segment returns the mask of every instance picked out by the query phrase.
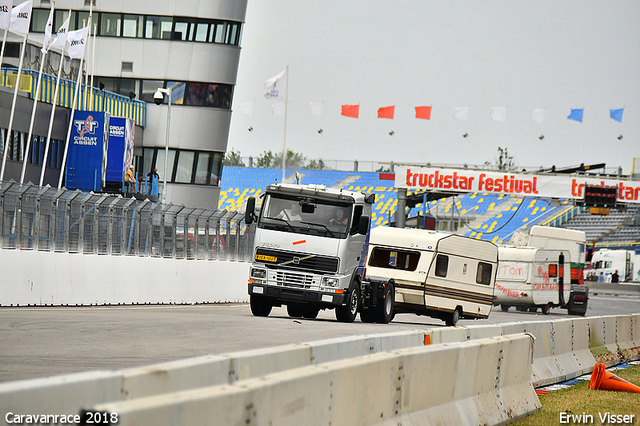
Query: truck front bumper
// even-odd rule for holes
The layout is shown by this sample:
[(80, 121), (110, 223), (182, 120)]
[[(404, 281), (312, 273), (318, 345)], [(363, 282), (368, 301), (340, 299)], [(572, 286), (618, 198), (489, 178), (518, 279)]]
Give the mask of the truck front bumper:
[(342, 306), (345, 299), (345, 294), (341, 293), (336, 293), (336, 291), (341, 292), (342, 290), (327, 289), (326, 291), (318, 290), (299, 289), (275, 285), (248, 283), (248, 291), (249, 295), (256, 295), (264, 297), (280, 304), (287, 304), (288, 302), (309, 303), (331, 307)]

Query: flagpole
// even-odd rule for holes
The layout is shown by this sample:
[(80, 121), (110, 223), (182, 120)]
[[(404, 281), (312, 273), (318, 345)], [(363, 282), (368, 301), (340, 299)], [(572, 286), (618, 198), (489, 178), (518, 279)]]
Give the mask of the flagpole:
[(72, 106), (66, 139), (65, 147), (62, 162), (59, 179), (58, 185), (58, 189), (62, 188), (62, 183), (65, 172), (66, 163), (71, 134), (73, 123), (74, 116), (81, 82), (82, 70), (84, 59), (84, 51), (78, 68), (78, 73)]
[[(68, 31), (68, 27), (65, 31), (65, 42), (61, 49), (61, 55), (57, 77), (56, 84), (54, 91), (54, 97), (52, 103), (52, 107), (48, 131), (40, 177), (39, 186), (43, 186), (44, 175), (47, 163), (50, 144), (55, 114), (59, 91), (62, 70), (63, 66), (64, 58), (64, 54), (66, 42), (66, 32)], [(73, 10), (69, 9), (69, 18), (71, 15), (72, 11)]]
[(3, 155), (2, 166), (0, 172), (0, 181), (4, 181), (4, 174), (6, 163), (9, 142), (12, 138), (12, 129), (18, 92), (20, 83), (20, 78), (22, 70), (23, 60), (26, 48), (26, 44), (28, 32), (24, 35), (19, 62), (18, 72), (15, 85), (9, 124), (8, 126), (7, 137), (5, 142)]
[(285, 178), (287, 147), (286, 141), (287, 131), (288, 103), (288, 94), (289, 68), (287, 64), (286, 69), (286, 84), (285, 105), (285, 109), (284, 132), (283, 147), (282, 170), (282, 184), (285, 180)]
[(93, 101), (93, 88), (95, 69), (94, 71), (95, 61), (95, 52), (97, 28), (97, 24), (94, 24), (94, 33), (92, 47), (92, 54), (91, 73), (89, 89), (90, 90), (89, 101), (89, 110), (94, 110)]
[(31, 146), (31, 141), (32, 137), (36, 111), (41, 89), (42, 77), (44, 63), (47, 53), (44, 49), (45, 48), (43, 45), (43, 51), (42, 60), (40, 66), (36, 88), (35, 97), (34, 95), (33, 105), (26, 146), (21, 173), (20, 184), (24, 184), (24, 178), (26, 170), (26, 166)]
[(7, 27), (4, 31), (4, 33), (2, 45), (0, 52), (0, 65), (1, 65), (3, 60), (5, 47), (9, 30)]

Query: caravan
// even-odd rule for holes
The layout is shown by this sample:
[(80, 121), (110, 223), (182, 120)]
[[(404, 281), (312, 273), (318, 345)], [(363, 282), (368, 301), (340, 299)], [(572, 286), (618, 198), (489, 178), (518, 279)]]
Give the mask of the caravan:
[(420, 315), (427, 315), (444, 320), (449, 325), (455, 325), (460, 318), (485, 318), (489, 316), (493, 300), (495, 279), (498, 256), (498, 247), (491, 242), (469, 238), (458, 235), (425, 230), (378, 227), (371, 230), (368, 260), (366, 272), (367, 280), (382, 281), (393, 280), (395, 287), (394, 313), (414, 313)]

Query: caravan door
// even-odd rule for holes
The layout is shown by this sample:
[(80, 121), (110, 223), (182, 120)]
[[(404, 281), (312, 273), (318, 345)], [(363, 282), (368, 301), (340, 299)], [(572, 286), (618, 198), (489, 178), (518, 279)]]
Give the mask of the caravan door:
[(536, 252), (533, 264), (532, 285), (533, 305), (545, 305), (551, 303), (555, 305), (562, 306), (569, 302), (571, 283), (571, 278), (570, 263), (571, 255), (568, 250), (549, 250), (541, 249)]

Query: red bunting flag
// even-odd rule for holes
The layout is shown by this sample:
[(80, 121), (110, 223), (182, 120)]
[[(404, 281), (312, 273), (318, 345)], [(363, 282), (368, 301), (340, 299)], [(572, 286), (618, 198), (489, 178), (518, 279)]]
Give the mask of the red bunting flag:
[(432, 106), (419, 106), (415, 107), (416, 113), (416, 118), (430, 120)]
[(378, 118), (382, 118), (393, 119), (394, 117), (394, 112), (395, 106), (390, 106), (388, 107), (382, 107), (378, 109)]
[(359, 105), (342, 105), (342, 112), (341, 114), (345, 116), (355, 118), (359, 118)]

